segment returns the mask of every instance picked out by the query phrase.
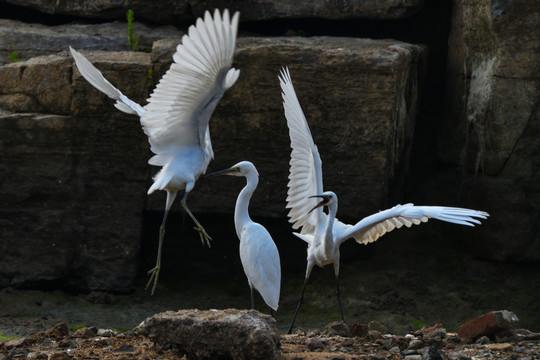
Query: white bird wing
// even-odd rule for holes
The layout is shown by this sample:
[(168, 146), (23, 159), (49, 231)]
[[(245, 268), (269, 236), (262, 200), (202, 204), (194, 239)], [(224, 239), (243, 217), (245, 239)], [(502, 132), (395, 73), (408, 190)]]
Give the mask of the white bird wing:
[(140, 116), (144, 113), (144, 109), (138, 104), (134, 102), (121, 93), (122, 92), (116, 88), (107, 80), (105, 78), (99, 70), (95, 67), (81, 54), (70, 47), (70, 51), (80, 73), (90, 84), (111, 98), (116, 100), (115, 107), (126, 113), (132, 114), (136, 114)]
[(281, 281), (281, 272), (279, 252), (269, 232), (261, 225), (257, 223), (251, 223), (245, 226), (241, 233), (240, 254), (242, 264), (246, 275), (250, 283), (261, 295), (268, 306), (277, 311), (279, 302)]
[(318, 224), (323, 223), (325, 215), (321, 207), (309, 212), (319, 202), (314, 198), (308, 197), (323, 193), (322, 170), (322, 162), (316, 146), (312, 138), (310, 130), (294, 89), (288, 68), (283, 68), (279, 78), (282, 91), (283, 105), (291, 142), (291, 155), (287, 202), (286, 208), (290, 208), (289, 217), (289, 222), (293, 223), (293, 230), (302, 227), (301, 234), (313, 234)]
[(151, 149), (157, 155), (149, 162), (154, 165), (164, 165), (168, 156), (173, 155), (180, 149), (186, 147), (200, 147), (209, 158), (213, 157), (208, 126), (209, 119), (215, 107), (225, 91), (235, 83), (239, 75), (239, 71), (231, 67), (235, 47), (239, 15), (237, 11), (231, 19), (228, 10), (224, 10), (222, 18), (219, 11), (215, 10), (213, 19), (207, 10), (202, 21), (200, 17), (184, 36), (173, 57), (174, 62), (158, 84), (148, 100), (141, 122), (144, 131), (149, 138)]
[(342, 223), (336, 219), (334, 223), (335, 230), (334, 235), (336, 243), (340, 243), (350, 238), (354, 238), (358, 243), (367, 244), (375, 241), (380, 237), (396, 228), (400, 228), (404, 225), (408, 227), (426, 222), (431, 218), (452, 223), (469, 226), (474, 226), (481, 223), (478, 219), (486, 219), (489, 215), (487, 212), (462, 208), (434, 206), (415, 206), (411, 204), (397, 205), (389, 209), (374, 214), (363, 219), (354, 226)]

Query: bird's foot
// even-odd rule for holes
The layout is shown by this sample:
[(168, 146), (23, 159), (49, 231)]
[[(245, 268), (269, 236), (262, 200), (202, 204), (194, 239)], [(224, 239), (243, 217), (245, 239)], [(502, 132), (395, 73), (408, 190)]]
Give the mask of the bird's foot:
[(200, 225), (196, 226), (193, 228), (199, 232), (200, 239), (204, 247), (205, 245), (208, 246), (209, 248), (211, 247), (210, 240), (212, 240), (212, 239), (207, 233), (205, 229)]
[(154, 294), (156, 288), (160, 270), (160, 266), (157, 266), (150, 270), (149, 270), (147, 274), (151, 277), (150, 278), (146, 285), (145, 290), (148, 290), (149, 286), (153, 283), (151, 291), (151, 295), (155, 295)]

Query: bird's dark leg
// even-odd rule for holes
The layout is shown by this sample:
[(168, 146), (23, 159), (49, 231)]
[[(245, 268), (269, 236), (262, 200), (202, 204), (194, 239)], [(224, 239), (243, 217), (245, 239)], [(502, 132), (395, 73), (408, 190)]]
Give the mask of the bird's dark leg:
[(188, 207), (186, 202), (189, 192), (186, 191), (181, 201), (182, 206), (187, 213), (192, 219), (196, 225), (195, 229), (199, 232), (200, 238), (203, 245), (208, 245), (206, 246), (211, 247), (210, 242), (212, 239), (207, 233), (200, 223), (197, 220), (191, 212)]
[(302, 304), (304, 300), (304, 294), (307, 282), (309, 277), (307, 275), (306, 277), (303, 286), (301, 295), (299, 299), (297, 307), (291, 324), (289, 329), (288, 330), (287, 334), (292, 334), (293, 327), (298, 313)]
[(177, 192), (167, 192), (167, 197), (165, 210), (163, 219), (160, 227), (159, 234), (159, 240), (157, 257), (156, 266), (152, 269), (147, 272), (150, 278), (146, 285), (145, 289), (146, 291), (153, 282), (151, 293), (152, 296), (154, 294), (158, 279), (161, 266), (162, 245), (163, 243), (165, 232), (165, 227), (166, 221), (169, 211), (176, 196)]
[(333, 265), (336, 282), (336, 296), (338, 301), (341, 317), (342, 322), (345, 323), (343, 310), (342, 307), (340, 292), (339, 283), (339, 257), (336, 262), (335, 261)]
[(341, 315), (341, 321), (345, 323), (341, 300), (340, 296), (339, 279), (338, 275), (336, 275), (336, 294), (338, 302)]

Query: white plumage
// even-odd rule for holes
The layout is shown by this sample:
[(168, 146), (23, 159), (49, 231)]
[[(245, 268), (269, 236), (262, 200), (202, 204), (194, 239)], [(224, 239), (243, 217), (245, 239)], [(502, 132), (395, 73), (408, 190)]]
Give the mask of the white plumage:
[(189, 28), (188, 35), (184, 35), (173, 56), (173, 63), (156, 87), (148, 100), (148, 104), (143, 107), (129, 99), (104, 78), (100, 71), (78, 52), (70, 48), (73, 57), (81, 75), (92, 85), (116, 101), (115, 106), (123, 112), (139, 115), (143, 130), (147, 136), (154, 156), (149, 160), (149, 164), (162, 167), (154, 178), (154, 182), (148, 191), (148, 195), (157, 190), (165, 190), (167, 194), (165, 212), (161, 228), (156, 267), (148, 272), (151, 276), (148, 286), (153, 280), (152, 295), (154, 292), (160, 268), (161, 251), (165, 224), (168, 212), (178, 191), (184, 190), (182, 205), (193, 220), (203, 242), (209, 245), (209, 236), (187, 207), (186, 199), (200, 175), (204, 174), (213, 155), (208, 123), (215, 108), (225, 91), (235, 83), (239, 75), (239, 70), (231, 68), (236, 39), (239, 16), (238, 11), (230, 18), (228, 10), (224, 10), (222, 14), (216, 9), (213, 18), (207, 10), (203, 19), (197, 19), (196, 25)]
[[(397, 205), (390, 209), (384, 210), (363, 219), (354, 225), (345, 224), (336, 219), (338, 204), (337, 195), (331, 191), (323, 192), (322, 171), (322, 163), (316, 146), (313, 141), (308, 125), (294, 90), (288, 69), (284, 68), (281, 72), (279, 79), (282, 90), (283, 104), (289, 130), (292, 150), (291, 154), (287, 204), (289, 220), (293, 225), (293, 229), (301, 229), (299, 233), (293, 233), (308, 244), (307, 253), (307, 265), (304, 286), (289, 332), (291, 332), (303, 299), (306, 284), (314, 265), (322, 267), (333, 263), (336, 279), (337, 293), (342, 322), (344, 318), (339, 295), (339, 284), (338, 280), (340, 255), (339, 250), (340, 244), (351, 237), (361, 244), (367, 244), (375, 241), (380, 237), (396, 228), (407, 227), (425, 222), (432, 218), (453, 223), (470, 226), (481, 223), (478, 219), (485, 219), (490, 215), (486, 212), (460, 208), (433, 206), (414, 206), (413, 204)], [(328, 206), (328, 215), (323, 212), (323, 206)], [(322, 198), (319, 203), (315, 198)]]
[(230, 168), (207, 175), (210, 176), (222, 174), (234, 176), (244, 176), (248, 182), (241, 191), (236, 202), (234, 219), (237, 235), (240, 241), (240, 257), (251, 291), (251, 305), (254, 309), (254, 299), (253, 288), (257, 289), (268, 306), (277, 311), (279, 301), (281, 277), (280, 259), (277, 248), (271, 236), (265, 227), (251, 220), (248, 210), (250, 199), (258, 184), (258, 173), (254, 165), (248, 161), (243, 161)]

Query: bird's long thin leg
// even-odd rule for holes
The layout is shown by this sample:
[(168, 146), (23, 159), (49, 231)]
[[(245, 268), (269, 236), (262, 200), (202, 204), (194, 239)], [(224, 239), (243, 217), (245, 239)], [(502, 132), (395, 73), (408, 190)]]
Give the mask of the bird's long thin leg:
[(153, 282), (151, 293), (152, 296), (154, 294), (158, 279), (161, 266), (162, 245), (165, 233), (165, 227), (166, 221), (169, 211), (176, 196), (177, 192), (171, 192), (167, 191), (167, 196), (165, 210), (163, 219), (160, 227), (159, 234), (159, 240), (157, 257), (156, 266), (152, 269), (147, 272), (150, 278), (146, 285), (145, 289), (146, 291)]
[(189, 192), (186, 191), (181, 201), (182, 206), (187, 213), (192, 219), (196, 225), (196, 227), (194, 227), (199, 233), (202, 244), (211, 247), (210, 242), (212, 239), (207, 233), (203, 227), (197, 220), (193, 214), (191, 212), (188, 207), (186, 202)]
[(336, 275), (336, 294), (338, 302), (341, 315), (341, 319), (343, 323), (345, 323), (341, 300), (340, 296), (339, 279), (338, 275)]
[(304, 300), (304, 294), (307, 282), (309, 277), (306, 277), (303, 286), (301, 296), (300, 296), (296, 310), (294, 314), (292, 322), (289, 329), (288, 330), (287, 334), (292, 334), (293, 327), (297, 316), (301, 306)]
[(334, 273), (336, 281), (336, 296), (338, 301), (341, 317), (342, 322), (344, 323), (345, 321), (344, 319), (344, 315), (342, 307), (340, 292), (339, 283), (339, 256), (336, 261), (333, 263)]

